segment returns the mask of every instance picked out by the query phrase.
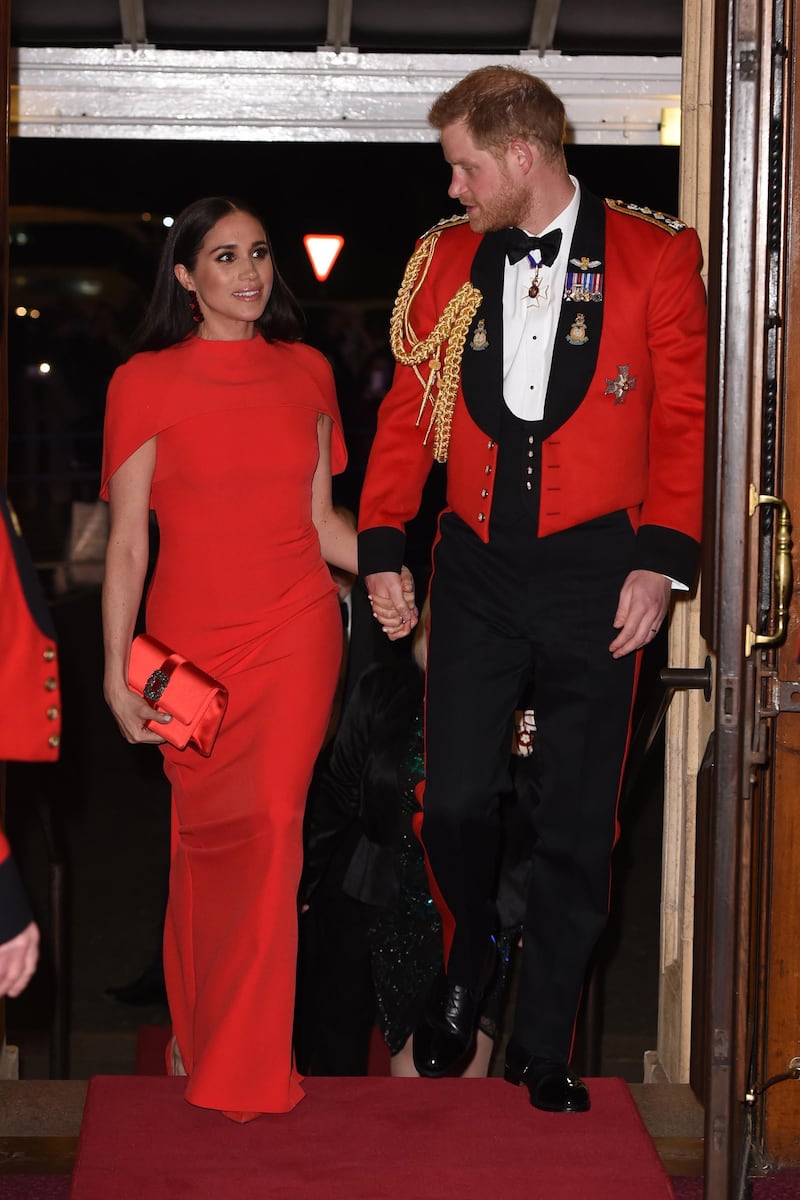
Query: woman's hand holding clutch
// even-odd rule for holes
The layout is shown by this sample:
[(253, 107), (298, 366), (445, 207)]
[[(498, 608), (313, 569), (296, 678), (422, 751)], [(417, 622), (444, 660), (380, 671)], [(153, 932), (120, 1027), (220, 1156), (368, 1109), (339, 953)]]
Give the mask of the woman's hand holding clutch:
[(115, 718), (123, 736), (129, 743), (161, 744), (166, 740), (157, 733), (146, 727), (146, 723), (156, 721), (161, 724), (167, 724), (172, 718), (166, 713), (158, 713), (142, 698), (130, 690), (125, 681), (121, 681), (119, 686), (106, 682), (104, 689), (105, 700)]

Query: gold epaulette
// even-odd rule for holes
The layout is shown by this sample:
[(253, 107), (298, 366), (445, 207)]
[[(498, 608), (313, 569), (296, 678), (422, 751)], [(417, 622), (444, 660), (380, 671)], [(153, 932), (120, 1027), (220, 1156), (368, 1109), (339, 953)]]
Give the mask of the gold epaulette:
[[(466, 334), (482, 300), (482, 293), (468, 281), (463, 284), (445, 306), (430, 334), (421, 340), (416, 334), (410, 320), (411, 307), (426, 278), (440, 235), (444, 230), (469, 220), (460, 215), (442, 220), (423, 235), (407, 266), (394, 306), (390, 323), (390, 341), (393, 354), (398, 362), (413, 369), (424, 392), (415, 425), (420, 426), (427, 404), (431, 404), (431, 413), (423, 441), (426, 445), (433, 430), (433, 455), (437, 462), (447, 461), (453, 413)], [(427, 364), (427, 379), (420, 369)]]
[(440, 233), (445, 229), (466, 223), (469, 219), (466, 214), (455, 214), (447, 218), (443, 218), (435, 225), (431, 227), (422, 234), (419, 240), (422, 240), (434, 233)]
[(640, 206), (622, 201), (607, 198), (606, 203), (611, 210), (636, 217), (663, 229), (672, 236), (676, 233), (684, 230), (688, 227), (676, 217), (650, 208), (646, 206)]

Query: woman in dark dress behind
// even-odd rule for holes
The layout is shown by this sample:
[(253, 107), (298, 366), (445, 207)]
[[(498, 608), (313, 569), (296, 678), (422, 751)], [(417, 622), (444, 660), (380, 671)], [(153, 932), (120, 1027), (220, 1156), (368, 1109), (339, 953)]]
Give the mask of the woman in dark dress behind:
[[(422, 813), (414, 791), (423, 775), (423, 713), (427, 605), (414, 635), (413, 655), (408, 659), (370, 668), (361, 678), (349, 702), (327, 769), (317, 778), (310, 798), (306, 857), (300, 893), (302, 907), (314, 903), (314, 893), (337, 842), (356, 824), (361, 832), (341, 887), (345, 893), (370, 907), (367, 934), (380, 1031), (392, 1055), (391, 1074), (397, 1076), (416, 1076), (411, 1053), (411, 1036), (430, 991), (442, 969), (441, 921), (429, 891), (422, 850), (413, 828)], [(475, 1054), (463, 1072), (465, 1076), (487, 1076), (498, 1028), (511, 953), (519, 937), (518, 925), (498, 931), (498, 971), (482, 1013)]]

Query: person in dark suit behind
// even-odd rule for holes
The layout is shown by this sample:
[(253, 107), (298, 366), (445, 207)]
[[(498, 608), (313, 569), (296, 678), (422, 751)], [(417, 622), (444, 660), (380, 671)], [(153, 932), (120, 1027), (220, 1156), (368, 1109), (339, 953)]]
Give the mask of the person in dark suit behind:
[[(55, 762), (59, 757), (61, 726), (60, 687), (55, 629), (15, 515), (4, 493), (0, 492), (0, 679), (0, 761)], [(39, 933), (7, 839), (0, 829), (0, 996), (19, 996), (36, 970), (39, 948)]]
[[(354, 849), (355, 829), (339, 840), (329, 858), (318, 888), (317, 904), (300, 916), (300, 944), (294, 1041), (299, 1070), (316, 1075), (364, 1075), (367, 1071), (370, 1037), (375, 1019), (375, 1002), (366, 937), (367, 918), (363, 906), (342, 891), (342, 881)], [(316, 764), (308, 795), (305, 820), (306, 837), (320, 801), (320, 782), (333, 752), (339, 726), (361, 677), (370, 666), (409, 658), (407, 642), (388, 642), (375, 618), (362, 580), (333, 566), (330, 572), (338, 588), (345, 637), (341, 672), (325, 743)], [(339, 505), (336, 509), (355, 528), (355, 514)]]
[[(390, 1053), (392, 1076), (415, 1076), (410, 1037), (430, 991), (438, 986), (442, 968), (441, 922), (428, 889), (422, 849), (413, 831), (421, 815), (415, 789), (423, 770), (423, 704), (428, 604), (424, 604), (412, 642), (412, 653), (406, 660), (372, 666), (361, 677), (350, 699), (327, 767), (317, 779), (313, 818), (309, 823), (306, 855), (300, 889), (301, 901), (312, 909), (319, 901), (316, 890), (331, 851), (349, 830), (358, 832), (340, 887), (361, 908), (377, 1008), (377, 1024)], [(496, 974), (481, 1006), (474, 1053), (459, 1066), (461, 1075), (474, 1078), (487, 1075), (501, 1023), (510, 965), (519, 937), (522, 909), (520, 882), (526, 875), (530, 849), (517, 798), (509, 795), (503, 805), (503, 853), (498, 878), (496, 936), (500, 950)]]
[(506, 786), (508, 722), (526, 675), (531, 675), (536, 716), (534, 844), (513, 1035), (506, 1056), (506, 1078), (527, 1086), (533, 1106), (550, 1111), (586, 1111), (589, 1091), (568, 1065), (587, 960), (607, 919), (611, 855), (617, 836), (616, 814), (640, 653), (668, 618), (672, 587), (689, 589), (695, 577), (701, 524), (706, 317), (699, 237), (678, 220), (648, 207), (593, 197), (567, 171), (564, 154), (565, 106), (543, 81), (517, 68), (486, 65), (437, 98), (428, 114), (453, 173), (449, 193), (466, 210), (421, 238), (407, 268), (390, 325), (398, 367), (382, 406), (361, 497), (359, 565), (371, 595), (395, 600), (394, 633), (412, 624), (402, 609), (398, 578), (406, 524), (413, 516), (433, 460), (447, 461), (447, 498), (434, 551), (426, 706), (426, 775), (421, 836), (443, 923), (448, 987), (416, 1028), (413, 1057), (421, 1074), (438, 1078), (470, 1053), (484, 983), (492, 969), (490, 894), (498, 832), (498, 796)]

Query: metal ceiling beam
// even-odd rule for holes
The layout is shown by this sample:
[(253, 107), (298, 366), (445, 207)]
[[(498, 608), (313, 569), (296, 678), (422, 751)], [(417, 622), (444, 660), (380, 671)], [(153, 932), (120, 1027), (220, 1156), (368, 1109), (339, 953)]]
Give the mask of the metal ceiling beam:
[(535, 6), (529, 38), (529, 48), (543, 55), (553, 47), (554, 40), (561, 0), (535, 0)]
[[(356, 49), (292, 52), (20, 47), (12, 53), (12, 135), (29, 137), (128, 138), (225, 141), (356, 142), (420, 142), (437, 140), (425, 117), (432, 101), (469, 71), (487, 62), (483, 55), (361, 53)], [(547, 81), (566, 104), (569, 140), (585, 144), (659, 144), (662, 109), (680, 104), (680, 58), (578, 56), (528, 53), (492, 57), (491, 61), (524, 67)]]
[(144, 0), (119, 0), (119, 4), (122, 40), (119, 48), (129, 48), (135, 50), (149, 45), (147, 39), (144, 9)]
[(327, 24), (326, 47), (338, 53), (344, 48), (350, 48), (352, 17), (352, 0), (329, 0)]

